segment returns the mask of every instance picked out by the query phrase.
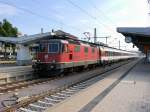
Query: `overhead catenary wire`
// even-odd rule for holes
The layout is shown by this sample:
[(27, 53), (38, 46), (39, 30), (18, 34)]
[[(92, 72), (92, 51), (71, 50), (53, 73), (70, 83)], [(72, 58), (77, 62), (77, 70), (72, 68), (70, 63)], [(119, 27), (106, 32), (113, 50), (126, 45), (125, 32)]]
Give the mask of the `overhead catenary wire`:
[[(53, 12), (61, 15), (60, 12), (55, 10), (51, 8), (45, 7), (46, 8), (51, 11)], [(80, 31), (82, 30), (77, 28), (78, 27), (71, 26), (67, 24), (65, 24), (62, 22), (63, 25), (67, 25), (69, 27), (74, 27), (76, 29), (76, 27), (79, 32)], [(35, 3), (33, 4), (37, 3), (35, 4), (39, 4), (41, 3), (37, 0), (30, 0)], [(39, 5), (40, 7), (42, 6), (40, 5)]]
[[(11, 3), (5, 1), (4, 3), (4, 1), (0, 1), (0, 3), (8, 5), (16, 8), (20, 10), (28, 13), (32, 15), (37, 16), (43, 19), (48, 20), (51, 18), (44, 16), (43, 16), (30, 10), (23, 8)], [(54, 22), (55, 22), (59, 23), (60, 22), (50, 19)]]
[[(68, 2), (69, 3), (75, 7), (88, 16), (96, 21), (101, 25), (102, 25), (107, 29), (112, 32), (114, 32), (114, 30), (107, 25), (102, 22), (98, 20), (97, 19), (97, 18), (84, 9), (80, 7), (80, 6), (76, 4), (72, 1), (71, 0), (67, 0)], [(116, 32), (115, 31), (115, 33), (116, 33)]]
[[(96, 17), (91, 14), (86, 10), (81, 7), (73, 2), (72, 0), (67, 0), (70, 4), (80, 10), (80, 11), (88, 16), (97, 22), (99, 26), (101, 25), (105, 27), (105, 29), (112, 33), (115, 37), (118, 37), (118, 33), (114, 30), (116, 29), (113, 29), (112, 27), (108, 27), (110, 26), (105, 24), (104, 23), (97, 19), (97, 17)], [(113, 37), (112, 35), (111, 37)]]
[[(47, 10), (49, 10), (54, 13), (53, 13), (61, 15), (60, 11), (57, 11), (53, 9), (48, 7), (43, 7), (46, 8)], [(82, 26), (84, 26), (85, 28), (88, 28), (91, 29), (91, 31), (93, 31), (93, 29), (95, 26), (92, 26), (91, 25), (89, 26), (89, 24), (82, 24)], [(36, 5), (41, 7), (39, 0), (31, 0), (34, 4), (36, 4)], [(87, 29), (83, 29), (84, 31), (83, 32), (85, 32)], [(81, 33), (83, 35), (84, 33)], [(81, 32), (81, 30), (80, 31)], [(73, 26), (72, 26), (73, 27)], [(85, 26), (86, 26), (86, 27)], [(76, 28), (76, 27), (75, 27)], [(82, 36), (81, 36), (82, 37)], [(82, 39), (83, 39), (83, 38)]]
[[(112, 24), (114, 25), (113, 26), (117, 28), (117, 26), (118, 25), (114, 24), (114, 21), (109, 18), (101, 9), (96, 6), (96, 4), (95, 4), (91, 1), (89, 1), (90, 5), (96, 10), (98, 10), (96, 11), (103, 15), (103, 17), (105, 17), (107, 21), (108, 21)], [(97, 16), (102, 17), (100, 15)]]
[[(114, 23), (115, 22), (111, 20), (103, 11), (99, 8), (91, 1), (89, 1), (91, 6), (96, 10), (97, 10), (97, 12), (101, 13), (103, 16), (104, 17), (108, 20), (106, 21), (112, 22), (110, 23)], [(116, 28), (118, 26), (114, 24)], [(100, 14), (99, 16), (101, 17)]]
[[(55, 13), (60, 14), (60, 12), (50, 8), (46, 7), (49, 11), (50, 10)], [(41, 3), (37, 0), (30, 0), (35, 3), (33, 4), (39, 4)], [(87, 25), (86, 24), (87, 27), (93, 30), (94, 27), (90, 27)], [(42, 6), (40, 5), (39, 5), (40, 7)], [(84, 24), (84, 26), (85, 26), (85, 25)], [(80, 29), (80, 31), (81, 31), (81, 30)]]
[[(30, 10), (23, 7), (21, 7), (12, 3), (0, 0), (0, 3), (2, 3), (16, 8), (22, 11), (26, 12), (30, 14), (41, 18), (45, 20), (50, 21), (50, 20), (54, 22), (60, 24), (58, 25), (62, 25), (68, 27), (77, 31), (81, 33), (79, 34), (83, 34), (81, 32), (81, 29), (74, 26), (70, 25), (67, 24), (62, 22), (63, 21), (58, 21), (46, 16), (44, 16), (35, 12)], [(112, 31), (112, 29), (108, 27), (108, 26), (103, 23), (98, 21), (96, 17), (90, 14), (90, 13), (79, 6), (75, 4), (70, 0), (67, 1), (71, 1), (73, 3), (72, 6), (73, 4), (77, 7), (75, 8), (78, 8), (87, 15), (91, 17), (90, 18), (94, 19), (96, 21), (102, 25), (110, 31)]]
[(49, 17), (41, 15), (28, 9), (21, 7), (18, 6), (12, 3), (4, 1), (0, 1), (0, 3), (8, 5), (16, 8), (20, 10), (30, 14), (41, 18), (47, 21), (51, 21), (50, 20), (55, 23), (58, 23), (59, 25), (63, 25), (62, 24), (67, 27), (69, 27), (78, 31), (82, 31), (80, 29), (73, 26), (71, 26), (59, 21), (57, 21)]

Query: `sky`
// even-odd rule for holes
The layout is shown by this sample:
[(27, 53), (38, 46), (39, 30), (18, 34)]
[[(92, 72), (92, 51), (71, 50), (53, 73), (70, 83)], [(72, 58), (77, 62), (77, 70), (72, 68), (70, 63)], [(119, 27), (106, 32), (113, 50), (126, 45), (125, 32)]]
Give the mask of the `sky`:
[[(147, 0), (58, 0), (4, 0), (0, 0), (0, 22), (5, 18), (13, 24), (13, 26), (16, 26), (22, 34), (26, 34), (28, 35), (33, 34), (40, 33), (41, 28), (43, 28), (45, 32), (49, 32), (53, 29), (56, 30), (60, 29), (69, 33), (73, 34), (77, 36), (81, 39), (85, 38), (84, 32), (90, 32), (91, 37), (93, 37), (94, 28), (97, 28), (97, 37), (109, 36), (107, 45), (118, 48), (120, 40), (122, 50), (123, 49), (130, 50), (137, 50), (137, 48), (132, 48), (132, 44), (128, 44), (124, 42), (124, 37), (120, 34), (116, 32), (116, 27), (139, 27), (137, 26), (147, 27), (150, 25), (148, 20), (149, 16), (149, 8)], [(105, 39), (103, 38), (97, 40), (105, 43)], [(91, 38), (91, 42), (92, 40), (94, 38)]]

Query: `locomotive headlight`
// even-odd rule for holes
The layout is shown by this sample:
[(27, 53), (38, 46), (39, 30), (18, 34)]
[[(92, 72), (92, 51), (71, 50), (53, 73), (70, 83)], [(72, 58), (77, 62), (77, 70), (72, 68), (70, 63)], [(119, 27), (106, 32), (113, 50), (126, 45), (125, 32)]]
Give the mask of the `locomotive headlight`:
[(55, 67), (53, 65), (49, 67), (52, 69)]
[(40, 60), (37, 60), (37, 62), (40, 62)]

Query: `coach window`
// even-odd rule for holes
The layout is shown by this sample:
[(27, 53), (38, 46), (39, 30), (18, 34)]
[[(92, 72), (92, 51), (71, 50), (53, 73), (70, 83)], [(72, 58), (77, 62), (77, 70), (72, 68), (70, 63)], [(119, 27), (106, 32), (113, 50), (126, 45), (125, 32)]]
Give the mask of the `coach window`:
[(107, 56), (107, 51), (104, 52), (105, 56)]
[(88, 47), (85, 47), (84, 50), (85, 53), (88, 53)]
[(108, 56), (110, 56), (110, 51), (108, 51)]
[(119, 53), (117, 53), (117, 56), (119, 56)]
[(75, 46), (74, 52), (75, 51), (76, 52), (80, 52), (80, 46)]
[(110, 56), (112, 56), (112, 51), (110, 51)]
[(111, 51), (109, 51), (109, 56), (111, 56)]

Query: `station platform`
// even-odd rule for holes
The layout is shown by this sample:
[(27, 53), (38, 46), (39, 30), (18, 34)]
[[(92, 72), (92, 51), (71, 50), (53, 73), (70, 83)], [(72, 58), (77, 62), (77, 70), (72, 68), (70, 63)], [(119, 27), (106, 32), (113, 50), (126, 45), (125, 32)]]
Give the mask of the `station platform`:
[(1, 61), (0, 59), (0, 68), (5, 67), (17, 66), (16, 63), (16, 61)]
[(87, 88), (82, 90), (69, 98), (59, 103), (54, 106), (47, 109), (46, 112), (150, 112), (150, 63), (146, 63), (144, 59), (142, 59), (115, 87), (111, 88), (110, 89), (110, 85), (114, 83), (121, 75), (121, 74), (126, 72), (127, 69), (129, 69), (130, 65), (123, 67), (116, 71), (112, 73), (102, 80)]
[(33, 70), (31, 65), (27, 66), (17, 66), (13, 65), (15, 66), (11, 65), (7, 65), (5, 66), (0, 64), (0, 84), (8, 83), (16, 81), (25, 80), (32, 79), (34, 77), (33, 74)]

